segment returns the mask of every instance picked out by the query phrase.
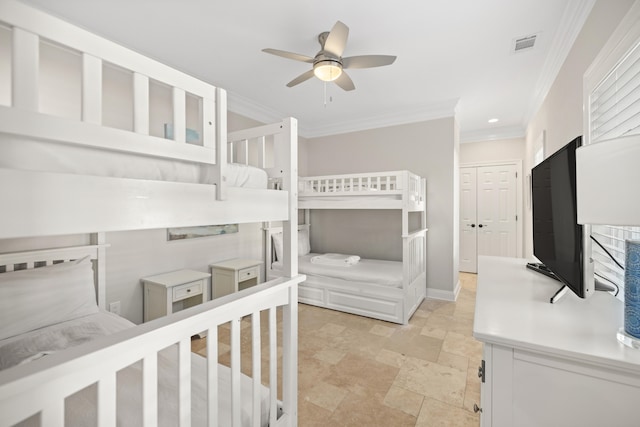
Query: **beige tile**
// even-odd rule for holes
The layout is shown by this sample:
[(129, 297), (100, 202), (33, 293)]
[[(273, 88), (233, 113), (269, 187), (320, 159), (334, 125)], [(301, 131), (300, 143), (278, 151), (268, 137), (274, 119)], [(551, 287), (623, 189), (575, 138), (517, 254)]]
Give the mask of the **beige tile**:
[(409, 357), (413, 357), (425, 360), (436, 361), (442, 348), (443, 340), (423, 335), (421, 335), (423, 328), (417, 327), (409, 328), (405, 327), (396, 331), (384, 345), (385, 349), (394, 351), (400, 353)]
[(477, 358), (482, 356), (482, 344), (470, 336), (466, 336), (456, 332), (448, 332), (443, 342), (442, 350), (447, 352), (471, 358)]
[[(480, 383), (476, 372), (482, 358), (481, 345), (471, 337), (475, 304), (476, 275), (460, 273), (461, 292), (456, 302), (424, 300), (407, 325), (400, 325), (299, 303), (298, 360), (298, 405), (299, 425), (304, 427), (327, 426), (337, 427), (350, 426), (434, 426), (479, 427), (479, 416), (473, 413), (473, 404), (479, 403)], [(241, 325), (242, 371), (250, 371), (250, 318), (244, 318)], [(228, 363), (230, 327), (226, 324), (218, 328), (220, 363)], [(206, 355), (206, 339), (192, 340), (192, 351)], [(267, 318), (262, 315), (263, 333), (263, 352), (268, 343)], [(276, 316), (281, 323), (283, 310), (279, 309)], [(266, 371), (268, 360), (263, 360), (263, 376)], [(283, 364), (279, 356), (279, 370)]]
[(318, 332), (319, 335), (322, 336), (332, 337), (338, 335), (343, 332), (346, 328), (345, 326), (340, 325), (332, 323), (327, 323), (319, 329)]
[(416, 393), (397, 387), (392, 386), (384, 399), (384, 404), (392, 408), (398, 409), (410, 415), (417, 417), (420, 411), (424, 397), (423, 395)]
[(387, 338), (370, 334), (365, 331), (355, 330), (350, 328), (345, 330), (341, 333), (333, 337), (330, 343), (330, 347), (341, 351), (354, 354), (371, 359), (375, 359), (386, 341), (387, 341)]
[(382, 404), (382, 398), (367, 396), (360, 396), (351, 392), (343, 401), (332, 415), (327, 421), (326, 426), (371, 427), (379, 426), (382, 427), (411, 427), (415, 426), (416, 418), (397, 409)]
[(394, 334), (395, 330), (395, 328), (388, 327), (383, 325), (374, 325), (369, 331), (371, 334), (383, 337), (389, 337)]
[(349, 353), (337, 364), (331, 366), (331, 375), (326, 377), (324, 380), (339, 387), (348, 388), (355, 386), (360, 386), (372, 393), (377, 393), (383, 396), (387, 393), (398, 373), (399, 369), (374, 360)]
[(416, 423), (415, 427), (479, 427), (479, 416), (464, 409), (457, 406), (453, 406), (434, 399), (425, 399)]
[(319, 351), (312, 356), (317, 359), (333, 365), (337, 364), (347, 354), (344, 352), (329, 348), (327, 348)]
[(425, 322), (427, 323), (422, 329), (420, 333), (422, 335), (442, 340), (445, 338), (447, 331), (446, 329), (428, 325), (428, 320)]
[(393, 385), (399, 387), (457, 406), (462, 406), (464, 399), (467, 371), (464, 371), (415, 358), (407, 358), (396, 378)]
[(298, 401), (298, 425), (306, 427), (326, 427), (327, 423), (326, 420), (331, 416), (332, 412), (316, 405), (311, 402), (300, 399)]
[(442, 351), (439, 356), (437, 363), (444, 366), (448, 366), (457, 369), (461, 371), (467, 371), (467, 378), (468, 376), (469, 361), (468, 357), (458, 355)]
[(406, 359), (406, 356), (400, 353), (385, 349), (381, 349), (377, 356), (375, 360), (382, 363), (395, 367), (400, 368)]
[(299, 395), (299, 399), (306, 401), (333, 412), (347, 395), (348, 391), (344, 389), (322, 381), (318, 381)]

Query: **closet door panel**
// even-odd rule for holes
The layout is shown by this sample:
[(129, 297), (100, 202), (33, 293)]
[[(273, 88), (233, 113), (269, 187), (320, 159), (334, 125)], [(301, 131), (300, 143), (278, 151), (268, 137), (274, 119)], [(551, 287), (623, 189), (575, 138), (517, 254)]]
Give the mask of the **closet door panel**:
[(477, 213), (476, 209), (477, 203), (476, 180), (476, 167), (464, 167), (460, 169), (460, 247), (459, 270), (464, 272), (477, 273), (477, 226), (476, 217)]
[(485, 255), (513, 257), (517, 256), (517, 223), (516, 219), (517, 209), (516, 186), (517, 178), (515, 165), (502, 165), (498, 166), (488, 166), (478, 167), (478, 199), (477, 203), (478, 219), (478, 255)]

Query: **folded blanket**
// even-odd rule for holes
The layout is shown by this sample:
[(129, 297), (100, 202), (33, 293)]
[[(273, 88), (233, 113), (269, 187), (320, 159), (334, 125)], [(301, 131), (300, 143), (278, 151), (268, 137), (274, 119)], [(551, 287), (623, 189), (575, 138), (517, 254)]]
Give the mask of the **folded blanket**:
[(328, 253), (321, 255), (313, 256), (310, 261), (311, 263), (318, 264), (337, 266), (343, 266), (347, 267), (358, 263), (361, 257), (354, 255), (349, 255), (333, 253)]

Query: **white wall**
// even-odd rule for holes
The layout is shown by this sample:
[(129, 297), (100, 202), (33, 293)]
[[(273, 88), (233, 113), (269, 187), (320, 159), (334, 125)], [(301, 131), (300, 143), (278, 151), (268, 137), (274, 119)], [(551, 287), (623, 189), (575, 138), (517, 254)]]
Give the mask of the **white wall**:
[[(577, 136), (583, 134), (583, 98), (582, 93), (583, 75), (626, 13), (634, 2), (633, 0), (618, 0), (614, 1), (598, 0), (594, 6), (556, 78), (540, 109), (536, 113), (527, 127), (524, 170), (527, 175), (531, 171), (536, 142), (544, 132), (546, 136), (545, 141), (545, 156), (548, 156)], [(525, 257), (531, 257), (533, 252), (531, 211), (526, 208), (524, 212), (525, 226)]]
[[(453, 298), (458, 281), (457, 266), (458, 249), (456, 208), (457, 204), (457, 126), (453, 116), (437, 120), (309, 139), (303, 142), (307, 155), (307, 176), (348, 173), (401, 170), (406, 169), (425, 177), (427, 181), (427, 216), (428, 238), (427, 261), (427, 280), (428, 292), (434, 296)], [(393, 220), (401, 221), (399, 215), (386, 211), (372, 213), (359, 211), (334, 213), (315, 211), (311, 215), (312, 230), (311, 241), (313, 250), (332, 248), (346, 248), (358, 254), (374, 254), (387, 259), (399, 259), (399, 227)], [(359, 240), (365, 232), (365, 238)], [(316, 248), (314, 240), (318, 241)]]

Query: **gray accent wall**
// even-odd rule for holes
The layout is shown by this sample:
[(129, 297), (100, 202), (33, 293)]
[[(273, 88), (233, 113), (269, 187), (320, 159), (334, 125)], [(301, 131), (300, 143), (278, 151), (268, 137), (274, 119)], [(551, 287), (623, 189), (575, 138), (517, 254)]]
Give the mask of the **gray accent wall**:
[[(409, 124), (308, 139), (300, 143), (305, 145), (307, 176), (401, 170), (408, 170), (427, 178), (427, 224), (428, 230), (427, 267), (427, 280), (428, 296), (450, 299), (456, 298), (458, 283), (458, 212), (458, 190), (457, 185), (459, 145), (457, 125), (452, 113), (451, 117)], [(345, 250), (353, 253), (388, 259), (400, 259), (400, 215), (390, 211), (375, 211), (327, 212), (313, 211), (311, 217), (311, 238), (312, 250), (332, 251)]]

